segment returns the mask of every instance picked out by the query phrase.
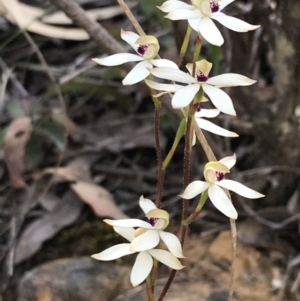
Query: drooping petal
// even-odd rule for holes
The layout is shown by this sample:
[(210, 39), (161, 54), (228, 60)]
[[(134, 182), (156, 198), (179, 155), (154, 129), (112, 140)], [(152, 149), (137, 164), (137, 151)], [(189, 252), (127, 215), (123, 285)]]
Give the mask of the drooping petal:
[(227, 179), (223, 179), (223, 180), (217, 183), (216, 184), (224, 188), (232, 191), (246, 198), (253, 199), (264, 197), (264, 195), (252, 189), (251, 189), (244, 185), (238, 182), (231, 180)]
[(126, 239), (131, 242), (135, 237), (134, 236), (135, 231), (134, 228), (129, 228), (125, 227), (127, 228), (121, 227), (113, 227), (115, 232), (117, 233)]
[(127, 227), (131, 228), (133, 227), (140, 228), (151, 229), (153, 228), (150, 223), (137, 219), (127, 219), (115, 220), (105, 219), (104, 222), (112, 226), (121, 227)]
[(145, 78), (145, 83), (151, 88), (156, 90), (168, 92), (175, 92), (184, 87), (185, 86), (180, 85), (170, 84), (165, 84), (159, 83), (146, 79)]
[(200, 32), (204, 39), (211, 44), (216, 46), (220, 46), (223, 45), (224, 41), (224, 40), (219, 30), (210, 18), (206, 17), (205, 17), (201, 19), (199, 23), (199, 27), (198, 32)]
[(157, 230), (149, 230), (144, 233), (138, 236), (131, 242), (130, 246), (130, 250), (136, 252), (144, 251), (147, 250), (155, 248), (158, 245), (160, 238)]
[(228, 5), (235, 1), (236, 0), (223, 0), (219, 2), (219, 9), (220, 11), (226, 7)]
[(149, 254), (159, 261), (165, 265), (173, 269), (178, 270), (182, 269), (184, 267), (176, 257), (171, 253), (167, 251), (159, 249), (155, 249), (151, 250), (148, 250)]
[(224, 159), (219, 160), (219, 162), (223, 164), (229, 169), (231, 169), (236, 163), (236, 155), (234, 154), (233, 156), (229, 156), (222, 158)]
[(144, 211), (145, 215), (150, 211), (154, 209), (157, 209), (156, 205), (149, 199), (147, 199), (142, 196), (141, 196), (139, 200), (139, 205), (143, 211)]
[(198, 84), (191, 84), (177, 91), (174, 95), (171, 102), (172, 102), (172, 107), (176, 109), (179, 108), (183, 108), (190, 104), (196, 94), (199, 90), (200, 89), (200, 85)]
[(193, 6), (188, 4), (181, 1), (173, 0), (168, 0), (170, 1), (165, 1), (161, 6), (157, 6), (157, 8), (164, 12), (168, 13), (169, 12), (176, 10), (184, 9), (188, 9), (192, 10), (193, 8)]
[(127, 255), (135, 253), (136, 252), (131, 251), (130, 248), (130, 244), (128, 243), (122, 243), (124, 244), (119, 244), (111, 247), (99, 253), (95, 254), (94, 253), (91, 257), (97, 260), (106, 261), (114, 260), (118, 258), (120, 258)]
[(166, 245), (171, 253), (178, 258), (184, 258), (184, 256), (182, 253), (182, 247), (180, 242), (177, 236), (171, 233), (163, 231), (160, 231), (159, 233), (162, 240)]
[(189, 24), (192, 28), (194, 30), (197, 32), (199, 32), (199, 24), (201, 19), (188, 19), (188, 22)]
[(180, 10), (176, 10), (172, 11), (165, 16), (165, 18), (167, 18), (171, 20), (181, 20), (194, 19), (198, 19), (202, 17), (202, 15), (199, 10), (181, 9)]
[(201, 108), (200, 112), (196, 112), (194, 116), (197, 118), (205, 117), (206, 118), (213, 118), (219, 115), (220, 111), (217, 109), (203, 109)]
[(260, 27), (260, 25), (253, 25), (234, 17), (228, 16), (220, 12), (217, 12), (210, 17), (223, 25), (224, 26), (234, 31), (239, 32), (246, 32), (252, 30), (254, 30)]
[(152, 64), (150, 62), (146, 61), (141, 61), (143, 62), (139, 62), (127, 75), (122, 81), (123, 85), (132, 85), (145, 79), (150, 73), (148, 69), (146, 68), (152, 68)]
[(213, 104), (218, 109), (223, 113), (235, 116), (236, 114), (231, 98), (223, 91), (220, 89), (216, 87), (211, 86), (207, 84), (203, 84), (202, 86), (204, 91), (208, 96)]
[(177, 64), (167, 59), (152, 59), (150, 62), (156, 67), (166, 67), (171, 68), (178, 69), (178, 68)]
[(221, 212), (228, 217), (233, 219), (237, 219), (238, 215), (236, 210), (233, 205), (231, 201), (223, 190), (223, 189), (214, 184), (213, 184), (209, 187), (208, 192), (208, 194), (211, 201), (216, 208)]
[(136, 50), (136, 46), (135, 44), (136, 40), (140, 38), (141, 37), (137, 34), (133, 32), (129, 31), (124, 31), (122, 28), (121, 31), (121, 38), (125, 41), (135, 50)]
[(195, 120), (198, 126), (203, 129), (210, 132), (221, 136), (228, 137), (238, 137), (239, 135), (237, 133), (229, 131), (219, 126), (218, 126), (211, 122), (207, 120), (200, 118), (195, 118)]
[(191, 199), (205, 191), (210, 185), (209, 183), (198, 180), (199, 181), (194, 181), (189, 184), (181, 195), (179, 195), (181, 198), (186, 199)]
[(150, 70), (151, 74), (159, 78), (170, 80), (183, 83), (189, 84), (197, 82), (195, 78), (194, 78), (188, 74), (180, 70), (172, 68), (164, 67), (160, 67), (162, 68), (155, 68)]
[(107, 66), (117, 66), (128, 62), (139, 61), (143, 60), (143, 57), (139, 56), (135, 54), (125, 53), (118, 53), (120, 54), (115, 54), (107, 57), (101, 58), (93, 58), (92, 60), (98, 64), (100, 65)]
[(137, 286), (143, 282), (147, 277), (150, 273), (153, 265), (153, 260), (149, 253), (147, 252), (143, 252), (139, 253), (136, 259), (131, 272), (130, 280), (133, 287)]
[(254, 84), (256, 81), (249, 78), (245, 76), (239, 74), (231, 73), (226, 73), (228, 74), (224, 74), (212, 77), (208, 79), (206, 83), (212, 85), (219, 87), (225, 87), (242, 86), (246, 86)]

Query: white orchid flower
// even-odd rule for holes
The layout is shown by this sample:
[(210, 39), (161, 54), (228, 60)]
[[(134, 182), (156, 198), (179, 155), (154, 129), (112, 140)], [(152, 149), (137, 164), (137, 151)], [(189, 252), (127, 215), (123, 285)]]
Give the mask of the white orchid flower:
[[(131, 282), (134, 287), (142, 283), (147, 277), (150, 273), (153, 265), (153, 258), (157, 259), (157, 260), (171, 268), (177, 270), (184, 268), (184, 267), (176, 257), (171, 253), (165, 250), (157, 249), (149, 249), (146, 251), (142, 251), (138, 254), (132, 269), (130, 279)], [(92, 258), (103, 261), (107, 261), (114, 260), (121, 257), (135, 253), (136, 252), (131, 250), (131, 243), (123, 243), (111, 247), (97, 254), (92, 255)], [(115, 231), (130, 242), (135, 241), (135, 230), (130, 227), (114, 227)]]
[(149, 222), (137, 219), (133, 219), (111, 220), (107, 219), (103, 221), (114, 227), (127, 228), (137, 228), (134, 235), (135, 237), (132, 241), (130, 245), (130, 251), (139, 252), (152, 249), (156, 247), (160, 242), (161, 239), (168, 248), (171, 253), (175, 256), (179, 258), (183, 258), (182, 247), (180, 242), (176, 235), (168, 232), (162, 231), (167, 227), (169, 223), (169, 215), (166, 210), (158, 209), (152, 201), (141, 196), (139, 202), (140, 206), (144, 212), (149, 221)]
[(252, 85), (256, 81), (240, 74), (230, 73), (220, 75), (209, 78), (209, 74), (213, 64), (204, 59), (195, 63), (196, 66), (195, 71), (195, 75), (193, 78), (193, 65), (192, 63), (185, 65), (190, 74), (184, 72), (180, 70), (166, 67), (156, 68), (150, 70), (151, 74), (159, 78), (170, 80), (177, 82), (188, 84), (187, 86), (157, 83), (146, 79), (146, 84), (152, 88), (158, 90), (162, 90), (170, 92), (175, 92), (172, 101), (173, 108), (183, 108), (189, 105), (201, 87), (204, 92), (210, 99), (214, 106), (222, 112), (231, 115), (236, 115), (231, 98), (226, 93), (220, 89), (221, 87), (244, 86)]
[(205, 40), (214, 45), (220, 46), (225, 42), (219, 30), (214, 23), (212, 19), (217, 21), (227, 28), (237, 32), (245, 32), (257, 29), (260, 25), (252, 25), (234, 17), (228, 16), (220, 11), (235, 0), (192, 0), (190, 5), (181, 1), (173, 0), (165, 1), (161, 6), (157, 7), (164, 12), (168, 13), (165, 17), (172, 20), (187, 20), (192, 28), (203, 36)]
[(148, 69), (154, 68), (152, 66), (160, 67), (179, 68), (174, 62), (166, 59), (155, 59), (158, 53), (160, 47), (157, 38), (153, 36), (140, 36), (133, 32), (121, 30), (121, 38), (125, 41), (135, 50), (137, 54), (126, 53), (122, 53), (116, 54), (103, 58), (97, 58), (91, 59), (95, 62), (100, 65), (109, 66), (115, 66), (123, 64), (129, 62), (139, 62), (127, 75), (122, 82), (124, 86), (125, 85), (131, 85), (141, 81), (145, 79), (150, 73)]
[(197, 108), (194, 117), (194, 119), (199, 128), (211, 132), (211, 133), (226, 137), (236, 137), (240, 136), (237, 133), (229, 131), (219, 126), (218, 126), (211, 122), (203, 118), (213, 118), (219, 115), (220, 111), (216, 109), (203, 109), (200, 104), (197, 104)]
[(200, 194), (206, 190), (208, 190), (208, 195), (211, 201), (216, 208), (228, 217), (236, 220), (238, 216), (237, 212), (232, 203), (222, 188), (230, 190), (246, 198), (253, 199), (264, 197), (264, 195), (251, 189), (240, 183), (233, 180), (225, 179), (225, 174), (230, 172), (230, 169), (235, 165), (236, 161), (236, 155), (226, 157), (219, 161), (212, 161), (206, 164), (204, 174), (205, 181), (195, 181), (190, 183), (186, 188), (181, 197), (185, 199), (190, 199)]

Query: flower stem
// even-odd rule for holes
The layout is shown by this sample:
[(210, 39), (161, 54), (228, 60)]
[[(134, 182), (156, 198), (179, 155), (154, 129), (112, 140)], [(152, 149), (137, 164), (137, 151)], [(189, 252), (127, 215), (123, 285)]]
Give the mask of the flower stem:
[(180, 123), (179, 127), (178, 127), (176, 135), (172, 146), (164, 161), (163, 160), (162, 169), (165, 171), (171, 160), (181, 139), (184, 134), (186, 130), (186, 118), (183, 118)]
[(200, 34), (199, 34), (196, 39), (195, 43), (195, 47), (193, 57), (193, 66), (192, 75), (195, 76), (195, 72), (196, 68), (195, 62), (198, 61), (202, 45), (202, 40)]
[(177, 64), (179, 68), (185, 55), (187, 51), (190, 39), (190, 37), (192, 32), (192, 28), (189, 24), (187, 28), (187, 29), (180, 52)]
[(151, 282), (151, 276), (148, 276), (146, 279), (146, 289), (148, 297), (148, 301), (155, 301), (153, 288)]
[(201, 195), (200, 199), (196, 208), (194, 212), (186, 219), (181, 223), (185, 226), (187, 226), (186, 227), (190, 225), (193, 220), (198, 216), (202, 209), (208, 197), (208, 189), (201, 194)]

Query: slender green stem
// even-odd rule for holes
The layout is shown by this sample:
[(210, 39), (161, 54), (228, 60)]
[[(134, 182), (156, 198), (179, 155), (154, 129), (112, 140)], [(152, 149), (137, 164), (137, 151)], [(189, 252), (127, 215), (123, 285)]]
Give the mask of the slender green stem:
[(195, 76), (195, 72), (196, 68), (195, 62), (197, 62), (199, 58), (200, 53), (202, 45), (202, 40), (200, 34), (199, 34), (196, 39), (194, 52), (193, 57), (193, 69), (192, 73), (194, 77)]
[(192, 32), (192, 28), (189, 24), (187, 28), (187, 29), (180, 52), (177, 64), (179, 68), (185, 55), (187, 51), (190, 39), (190, 37)]
[(154, 294), (152, 287), (151, 280), (151, 276), (148, 276), (146, 279), (146, 289), (148, 297), (148, 301), (155, 301)]
[(201, 194), (201, 195), (200, 199), (196, 208), (194, 212), (186, 219), (181, 223), (186, 227), (189, 226), (194, 219), (198, 216), (202, 209), (208, 197), (208, 189)]
[(183, 118), (181, 121), (176, 134), (173, 144), (162, 165), (162, 169), (165, 170), (169, 164), (173, 156), (180, 141), (186, 130), (186, 118)]

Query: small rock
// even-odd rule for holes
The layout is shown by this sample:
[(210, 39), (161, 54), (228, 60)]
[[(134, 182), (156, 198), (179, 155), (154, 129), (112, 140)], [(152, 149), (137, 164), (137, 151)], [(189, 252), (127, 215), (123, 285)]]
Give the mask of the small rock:
[(20, 283), (19, 288), (18, 301), (106, 301), (110, 301), (119, 294), (121, 293), (123, 285), (123, 279), (127, 279), (123, 274), (128, 273), (128, 269), (119, 266), (114, 263), (99, 262), (88, 257), (65, 259), (56, 260), (38, 267), (26, 273)]

